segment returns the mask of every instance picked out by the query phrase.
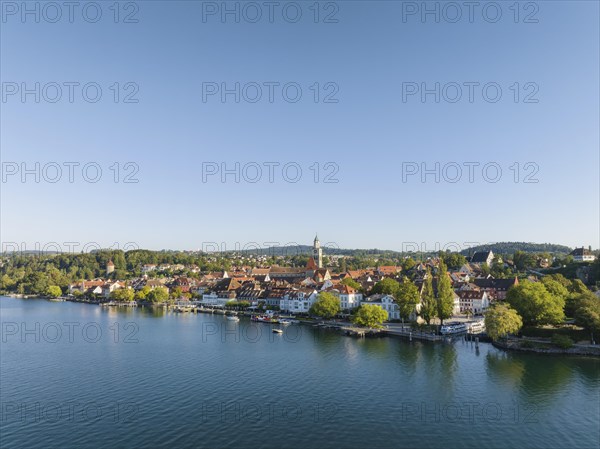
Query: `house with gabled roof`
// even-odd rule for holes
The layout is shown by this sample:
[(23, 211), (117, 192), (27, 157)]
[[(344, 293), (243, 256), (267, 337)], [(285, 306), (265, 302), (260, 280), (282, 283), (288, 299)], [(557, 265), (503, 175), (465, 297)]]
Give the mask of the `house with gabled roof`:
[(360, 305), (363, 300), (363, 294), (357, 290), (352, 287), (340, 283), (326, 290), (336, 296), (339, 300), (342, 311), (350, 311), (360, 306)]
[(487, 292), (490, 299), (502, 300), (506, 299), (507, 292), (510, 288), (519, 284), (518, 278), (515, 276), (514, 278), (502, 279), (496, 279), (492, 277), (484, 278), (476, 278), (470, 281), (480, 289)]
[(491, 267), (493, 262), (494, 256), (493, 252), (490, 250), (486, 251), (478, 251), (474, 253), (470, 259), (470, 262), (476, 264), (482, 264), (484, 263)]
[(459, 298), (460, 312), (464, 313), (469, 311), (475, 314), (482, 314), (488, 309), (490, 302), (489, 296), (487, 292), (483, 290), (478, 289), (476, 290), (459, 290), (456, 292)]
[(570, 254), (575, 262), (592, 262), (596, 259), (595, 255), (591, 252), (591, 248), (585, 249), (587, 248), (582, 247), (581, 248), (577, 248), (573, 250)]
[(367, 304), (374, 305), (380, 307), (388, 313), (388, 320), (396, 320), (400, 319), (399, 308), (395, 301), (395, 299), (392, 295), (384, 294), (375, 294), (368, 297), (362, 301), (362, 304)]
[(318, 293), (316, 289), (312, 288), (302, 288), (298, 289), (288, 290), (281, 299), (279, 306), (281, 310), (290, 313), (308, 313), (313, 304), (315, 303), (318, 297)]

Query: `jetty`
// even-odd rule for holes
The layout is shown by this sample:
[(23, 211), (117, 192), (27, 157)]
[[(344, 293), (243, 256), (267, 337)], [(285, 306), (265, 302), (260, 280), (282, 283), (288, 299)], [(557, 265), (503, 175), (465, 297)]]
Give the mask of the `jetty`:
[(340, 330), (346, 335), (355, 337), (364, 338), (368, 336), (375, 337), (382, 336), (381, 330), (379, 329), (366, 328), (356, 327), (341, 327)]

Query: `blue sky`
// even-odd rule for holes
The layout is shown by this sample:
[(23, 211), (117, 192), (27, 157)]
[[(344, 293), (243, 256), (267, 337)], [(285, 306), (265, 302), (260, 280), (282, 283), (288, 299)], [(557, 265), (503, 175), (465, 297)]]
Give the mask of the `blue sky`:
[[(40, 20), (4, 6), (1, 27), (1, 144), (3, 168), (1, 242), (25, 242), (28, 249), (38, 242), (97, 242), (103, 246), (130, 243), (149, 249), (197, 249), (213, 242), (224, 242), (228, 250), (254, 242), (309, 243), (317, 230), (322, 241), (343, 247), (400, 249), (415, 241), (429, 249), (457, 242), (533, 241), (599, 247), (599, 2), (521, 2), (516, 24), (513, 2), (497, 2), (503, 15), (493, 24), (494, 10), (475, 10), (471, 24), (466, 8), (457, 23), (451, 23), (454, 12), (441, 1), (439, 16), (402, 15), (422, 2), (360, 1), (320, 2), (319, 23), (314, 23), (314, 2), (297, 2), (303, 17), (291, 24), (276, 7), (272, 24), (264, 7), (262, 20), (252, 24), (249, 8), (237, 24), (232, 16), (202, 15), (222, 2), (162, 1), (121, 2), (119, 23), (114, 23), (113, 2), (100, 2), (103, 17), (93, 24), (77, 8), (70, 24), (67, 10), (56, 23), (50, 23), (55, 11), (40, 9)], [(264, 169), (257, 183), (216, 175), (202, 178), (207, 163), (225, 164), (231, 169), (254, 162)], [(403, 166), (435, 168), (435, 163), (448, 166), (447, 178), (456, 176), (450, 166), (463, 166), (462, 177), (455, 183), (417, 175), (403, 177)], [(237, 104), (230, 94), (223, 103), (218, 93), (203, 100), (203, 83), (223, 83), (232, 90), (237, 82), (248, 89)], [(411, 85), (433, 89), (440, 82), (440, 98), (402, 95)], [(284, 101), (280, 86), (297, 82), (303, 94), (296, 103)], [(84, 99), (80, 86), (97, 82), (103, 94), (95, 104)], [(86, 182), (80, 168), (90, 162), (103, 169), (97, 183)], [(281, 167), (291, 163), (303, 170), (298, 183), (286, 182)], [(30, 94), (23, 99), (14, 87), (33, 89), (40, 82), (40, 103)], [(488, 176), (496, 177), (494, 166), (503, 169), (497, 183), (486, 181), (481, 167), (492, 163)], [(22, 163), (34, 170), (39, 162), (40, 183), (30, 174), (21, 182)], [(263, 86), (263, 96), (255, 104), (245, 100), (255, 93), (250, 82)], [(326, 163), (337, 164), (336, 183), (323, 183), (323, 176), (333, 170)], [(62, 178), (52, 184), (51, 162), (63, 167)], [(122, 177), (133, 170), (127, 163), (135, 163), (137, 183), (124, 183)], [(269, 102), (265, 82), (276, 82), (274, 102)], [(79, 163), (71, 184), (65, 162)], [(64, 82), (77, 82), (71, 104)], [(264, 163), (277, 163), (272, 184)], [(62, 85), (62, 96), (54, 103), (53, 83)], [(477, 83), (471, 103), (464, 83)], [(136, 103), (122, 102), (137, 85)], [(477, 163), (471, 184), (465, 163)], [(456, 85), (462, 86), (462, 97), (452, 104)], [(494, 86), (500, 86), (502, 97), (493, 103)], [(335, 89), (336, 104), (322, 102)], [(128, 12), (138, 23), (121, 23)], [(320, 166), (318, 182), (314, 183), (314, 163)], [(494, 83), (484, 99), (481, 86)], [(120, 167), (119, 182), (114, 183), (115, 163)], [(338, 23), (322, 23), (330, 12)], [(523, 23), (526, 16), (538, 23)]]

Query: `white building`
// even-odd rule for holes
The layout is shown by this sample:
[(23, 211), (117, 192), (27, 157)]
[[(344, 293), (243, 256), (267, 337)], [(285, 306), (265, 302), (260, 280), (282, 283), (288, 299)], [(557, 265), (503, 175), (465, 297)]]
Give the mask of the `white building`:
[(227, 302), (231, 300), (231, 298), (225, 297), (219, 297), (216, 292), (210, 292), (212, 293), (203, 294), (201, 304), (209, 306), (213, 306), (224, 307)]
[(591, 249), (586, 249), (582, 247), (581, 248), (577, 248), (570, 253), (570, 254), (575, 262), (593, 262), (596, 258), (594, 254), (592, 254)]
[(370, 296), (363, 301), (362, 304), (368, 304), (375, 305), (380, 307), (388, 312), (388, 320), (396, 320), (400, 319), (399, 308), (395, 301), (394, 297), (392, 295), (384, 294), (376, 294)]
[(490, 304), (489, 297), (486, 291), (480, 290), (459, 290), (455, 293), (459, 296), (459, 304), (460, 312), (463, 313), (469, 311), (475, 314), (481, 314), (487, 310)]
[(318, 297), (318, 292), (314, 289), (301, 289), (287, 292), (280, 301), (280, 309), (281, 311), (294, 314), (299, 313), (308, 313), (313, 304), (315, 303)]
[(342, 283), (329, 291), (336, 296), (340, 301), (340, 306), (343, 311), (350, 311), (360, 306), (360, 305), (363, 300), (363, 294), (359, 292), (353, 288), (343, 284)]

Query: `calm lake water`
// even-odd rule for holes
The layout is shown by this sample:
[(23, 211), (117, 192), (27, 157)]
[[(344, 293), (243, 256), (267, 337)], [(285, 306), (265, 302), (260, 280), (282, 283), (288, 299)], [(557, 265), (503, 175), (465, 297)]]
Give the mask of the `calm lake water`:
[(282, 335), (272, 334), (270, 325), (242, 320), (238, 325), (219, 315), (165, 313), (141, 308), (122, 310), (82, 304), (0, 298), (2, 338), (0, 349), (1, 448), (233, 447), (246, 448), (415, 448), (598, 447), (600, 436), (600, 362), (594, 359), (543, 356), (502, 352), (485, 343), (476, 348), (465, 341), (443, 344), (412, 342), (389, 338), (361, 340), (293, 324)]

